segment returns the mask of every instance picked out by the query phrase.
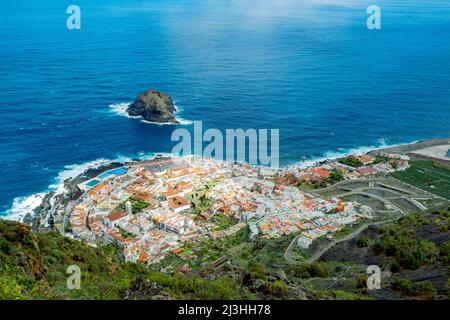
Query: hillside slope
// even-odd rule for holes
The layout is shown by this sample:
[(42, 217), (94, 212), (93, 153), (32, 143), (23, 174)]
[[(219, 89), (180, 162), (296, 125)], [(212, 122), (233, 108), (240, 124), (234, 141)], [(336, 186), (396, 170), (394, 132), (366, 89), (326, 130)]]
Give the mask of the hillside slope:
[[(0, 221), (0, 300), (11, 299), (171, 299), (187, 298), (198, 299), (248, 299), (253, 297), (246, 289), (241, 287), (238, 279), (229, 278), (225, 275), (220, 275), (212, 279), (205, 279), (197, 275), (187, 276), (181, 273), (167, 274), (151, 271), (141, 265), (130, 263), (120, 263), (118, 256), (119, 249), (112, 246), (101, 248), (93, 248), (81, 242), (72, 240), (55, 233), (33, 233), (27, 225), (8, 221)], [(67, 269), (68, 265), (77, 265), (81, 271), (81, 289), (68, 290), (67, 285)]]

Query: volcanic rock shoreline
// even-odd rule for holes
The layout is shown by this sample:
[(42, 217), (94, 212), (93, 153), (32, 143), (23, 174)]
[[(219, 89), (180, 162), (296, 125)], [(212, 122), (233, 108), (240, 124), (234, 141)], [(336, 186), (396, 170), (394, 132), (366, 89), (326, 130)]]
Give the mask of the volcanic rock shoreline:
[[(34, 210), (33, 214), (27, 214), (24, 218), (22, 222), (30, 226), (34, 232), (53, 231), (62, 231), (57, 229), (55, 226), (63, 223), (67, 205), (72, 201), (79, 199), (83, 192), (77, 187), (81, 183), (87, 181), (107, 171), (121, 167), (125, 165), (131, 165), (143, 162), (139, 159), (133, 159), (130, 161), (125, 163), (114, 161), (100, 165), (102, 166), (88, 168), (83, 172), (75, 177), (69, 178), (64, 181), (65, 193), (55, 195), (54, 191), (46, 194), (41, 204), (36, 208)], [(149, 162), (165, 160), (169, 158), (157, 156), (150, 160), (145, 160)], [(45, 221), (47, 217), (50, 221)]]
[[(28, 224), (34, 232), (47, 231), (55, 231), (55, 224), (61, 223), (64, 217), (58, 213), (59, 209), (64, 210), (68, 203), (77, 199), (82, 195), (82, 192), (77, 185), (82, 182), (86, 181), (95, 177), (103, 172), (117, 168), (122, 166), (123, 164), (119, 162), (111, 162), (95, 168), (88, 168), (82, 173), (75, 177), (67, 179), (63, 182), (66, 191), (62, 194), (55, 195), (55, 192), (50, 192), (46, 194), (42, 202), (38, 207), (34, 209), (34, 215), (28, 214), (23, 218), (23, 223)], [(54, 213), (49, 216), (49, 221), (44, 221), (50, 211)]]
[(173, 100), (170, 96), (164, 93), (158, 91), (154, 89), (150, 89), (139, 95), (133, 103), (128, 106), (127, 111), (129, 115), (135, 117), (140, 116), (146, 121), (158, 123), (162, 123), (173, 124), (179, 123), (175, 116), (176, 111), (177, 111), (174, 105)]

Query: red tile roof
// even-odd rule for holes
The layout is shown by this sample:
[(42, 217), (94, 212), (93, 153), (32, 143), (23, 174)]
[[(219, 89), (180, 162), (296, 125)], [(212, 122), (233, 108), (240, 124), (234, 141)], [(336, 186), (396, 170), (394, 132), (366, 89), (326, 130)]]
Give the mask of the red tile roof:
[(330, 175), (330, 171), (326, 170), (328, 169), (320, 168), (315, 168), (314, 167), (313, 172), (322, 178), (328, 178)]
[(376, 159), (374, 157), (367, 155), (363, 155), (360, 157), (360, 161), (364, 164), (367, 164), (372, 162)]
[(110, 221), (115, 221), (120, 219), (128, 215), (128, 213), (124, 211), (120, 210), (116, 210), (112, 212), (107, 216)]
[(370, 167), (364, 167), (356, 169), (357, 172), (362, 175), (368, 175), (373, 174), (377, 172), (374, 168)]

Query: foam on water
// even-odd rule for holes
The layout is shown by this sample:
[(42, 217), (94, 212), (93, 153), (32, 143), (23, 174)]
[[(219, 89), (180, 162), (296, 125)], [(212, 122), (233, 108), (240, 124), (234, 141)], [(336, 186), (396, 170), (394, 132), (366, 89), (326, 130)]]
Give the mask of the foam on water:
[[(154, 159), (156, 154), (162, 155), (164, 157), (172, 157), (173, 155), (169, 153), (151, 153), (141, 152), (131, 157), (119, 154), (115, 159), (108, 159), (102, 158), (81, 164), (67, 165), (55, 178), (53, 183), (45, 191), (26, 196), (18, 197), (14, 199), (11, 208), (0, 214), (2, 217), (9, 220), (22, 221), (27, 214), (33, 214), (34, 211), (42, 202), (46, 193), (50, 192), (54, 192), (54, 197), (67, 191), (64, 185), (64, 181), (77, 177), (88, 169), (93, 169), (108, 165), (113, 162), (126, 163), (135, 160), (149, 160)], [(379, 139), (378, 145), (365, 146), (350, 148), (340, 148), (339, 151), (327, 151), (320, 157), (304, 160), (285, 167), (286, 168), (303, 168), (315, 165), (320, 162), (327, 160), (336, 159), (347, 156), (351, 154), (356, 155), (361, 155), (373, 150), (377, 150), (401, 145), (403, 144), (388, 144), (385, 139)], [(418, 142), (414, 140), (412, 143)]]
[(29, 213), (31, 214), (42, 202), (46, 193), (45, 191), (41, 193), (37, 193), (29, 196), (18, 197), (14, 199), (11, 208), (7, 210), (0, 215), (0, 218), (4, 218), (9, 220), (18, 221), (23, 221), (23, 218)]
[(402, 144), (388, 144), (384, 138), (380, 138), (377, 145), (365, 146), (350, 148), (344, 149), (346, 148), (340, 148), (339, 151), (329, 151), (325, 152), (322, 156), (310, 159), (307, 159), (288, 166), (289, 167), (295, 167), (304, 168), (315, 165), (320, 162), (327, 160), (332, 160), (348, 156), (349, 155), (362, 155), (374, 150), (378, 150), (391, 147), (394, 147), (407, 144), (413, 144), (419, 141), (413, 141), (408, 143)]
[[(444, 32), (450, 23), (450, 15), (441, 13), (450, 7), (450, 1), (436, 0), (418, 1), (389, 0), (389, 12), (394, 12), (385, 26), (390, 32), (378, 32), (374, 40), (364, 30), (364, 9), (359, 0), (359, 9), (351, 10), (331, 3), (345, 0), (308, 0), (307, 6), (301, 1), (261, 1), (274, 4), (273, 10), (262, 7), (255, 10), (255, 1), (204, 1), (193, 6), (190, 1), (152, 0), (152, 7), (136, 6), (136, 1), (97, 1), (85, 1), (92, 33), (70, 37), (70, 41), (61, 41), (61, 26), (53, 22), (62, 17), (52, 1), (41, 1), (40, 6), (30, 6), (24, 16), (22, 6), (8, 5), (4, 10), (10, 19), (0, 19), (1, 39), (0, 61), (4, 61), (0, 75), (2, 105), (0, 109), (1, 155), (0, 212), (9, 209), (13, 201), (33, 206), (35, 201), (15, 197), (35, 194), (58, 182), (54, 178), (66, 165), (105, 157), (112, 158), (118, 153), (135, 154), (141, 150), (170, 151), (174, 143), (168, 139), (172, 128), (140, 124), (141, 119), (129, 120), (125, 110), (138, 88), (159, 87), (171, 92), (184, 110), (179, 115), (187, 119), (207, 121), (207, 127), (223, 131), (229, 128), (280, 128), (281, 165), (309, 162), (347, 154), (349, 150), (339, 148), (376, 145), (378, 137), (387, 137), (389, 143), (450, 136), (450, 110), (448, 103), (450, 41)], [(27, 102), (27, 117), (16, 108), (19, 97), (40, 97)], [(173, 19), (180, 10), (190, 19)], [(108, 7), (108, 23), (105, 23), (105, 12), (97, 7)], [(83, 71), (83, 76), (73, 76), (74, 69)], [(44, 26), (46, 32), (28, 32)], [(144, 14), (147, 23), (128, 23), (142, 20)], [(120, 32), (110, 32), (112, 23)], [(20, 76), (24, 69), (30, 76)]]
[[(123, 103), (118, 103), (109, 105), (110, 110), (115, 114), (121, 116), (126, 117), (132, 119), (139, 119), (141, 122), (149, 124), (162, 125), (189, 125), (193, 123), (193, 121), (184, 119), (180, 117), (177, 116), (177, 121), (178, 119), (179, 123), (164, 123), (147, 121), (143, 119), (139, 116), (130, 116), (127, 111), (128, 106), (132, 103), (129, 102), (121, 102)], [(178, 114), (182, 111), (178, 106), (174, 104), (174, 106), (176, 110), (175, 114), (177, 115)]]
[[(155, 153), (149, 153), (141, 152), (132, 157), (122, 155), (118, 155), (115, 159), (105, 159), (103, 158), (81, 164), (67, 165), (54, 179), (54, 181), (45, 191), (26, 196), (16, 197), (13, 201), (11, 208), (4, 212), (0, 213), (0, 217), (5, 219), (17, 221), (23, 221), (23, 218), (28, 214), (33, 215), (35, 210), (42, 202), (46, 194), (50, 192), (54, 192), (53, 198), (67, 191), (64, 184), (65, 181), (76, 177), (89, 169), (96, 169), (114, 162), (125, 163), (138, 159), (139, 160), (150, 160), (155, 158)], [(160, 155), (169, 157), (172, 154), (163, 153), (159, 153)]]
[(111, 110), (111, 112), (117, 115), (129, 118), (136, 119), (141, 118), (138, 116), (130, 116), (126, 110), (131, 103), (132, 102), (121, 102), (123, 103), (110, 104), (109, 107)]

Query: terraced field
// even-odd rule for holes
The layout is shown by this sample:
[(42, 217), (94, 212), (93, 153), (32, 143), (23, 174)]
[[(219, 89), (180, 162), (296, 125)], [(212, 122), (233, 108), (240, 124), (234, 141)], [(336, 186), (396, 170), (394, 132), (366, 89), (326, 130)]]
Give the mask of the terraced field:
[(400, 172), (396, 172), (392, 174), (393, 177), (421, 189), (450, 200), (450, 170), (438, 165), (434, 165), (432, 161), (411, 161), (410, 166), (407, 170)]

